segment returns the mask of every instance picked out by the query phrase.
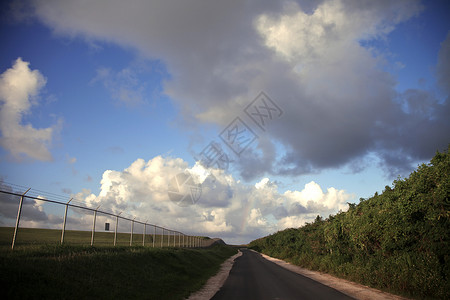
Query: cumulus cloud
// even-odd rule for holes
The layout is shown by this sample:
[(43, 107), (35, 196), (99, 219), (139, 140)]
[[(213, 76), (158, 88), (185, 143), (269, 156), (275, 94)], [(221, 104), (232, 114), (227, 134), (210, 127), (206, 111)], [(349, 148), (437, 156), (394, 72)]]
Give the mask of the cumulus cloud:
[(15, 158), (19, 159), (27, 156), (33, 159), (47, 161), (51, 160), (52, 156), (48, 148), (49, 148), (54, 133), (58, 125), (51, 127), (39, 129), (34, 128), (31, 124), (22, 124), (22, 120), (23, 116), (30, 113), (32, 105), (38, 104), (36, 97), (41, 89), (45, 85), (46, 80), (38, 70), (31, 70), (28, 63), (19, 58), (15, 62), (12, 68), (5, 71), (0, 78), (0, 129), (2, 136), (0, 139), (0, 145), (11, 153)]
[[(94, 208), (101, 205), (101, 209), (118, 213), (123, 212), (142, 220), (149, 220), (149, 223), (160, 225), (187, 233), (221, 237), (231, 243), (244, 243), (277, 230), (289, 227), (298, 227), (320, 215), (326, 217), (348, 207), (347, 201), (353, 200), (353, 196), (334, 188), (328, 188), (326, 192), (315, 182), (308, 183), (303, 189), (280, 193), (276, 184), (268, 178), (263, 178), (253, 186), (246, 185), (221, 170), (213, 169), (205, 170), (199, 163), (191, 167), (182, 159), (158, 156), (148, 161), (139, 158), (123, 171), (108, 170), (103, 173), (100, 192), (96, 195), (89, 190), (84, 190), (73, 197)], [(168, 192), (169, 182), (174, 176), (185, 171), (194, 177), (196, 182), (201, 183), (202, 195), (196, 204), (181, 208), (169, 199)]]
[[(387, 61), (383, 54), (363, 46), (361, 42), (385, 38), (401, 23), (420, 13), (423, 8), (418, 1), (342, 1), (338, 0), (316, 1), (200, 1), (158, 1), (127, 3), (120, 1), (98, 1), (87, 4), (79, 1), (52, 1), (30, 0), (28, 15), (33, 15), (60, 35), (84, 38), (89, 41), (107, 41), (138, 50), (143, 57), (162, 60), (172, 78), (164, 83), (164, 92), (177, 102), (186, 120), (226, 125), (262, 90), (266, 91), (286, 112), (265, 134), (266, 138), (286, 149), (284, 153), (274, 153), (274, 146), (266, 142), (258, 144), (258, 149), (265, 161), (263, 165), (256, 159), (239, 160), (246, 165), (237, 168), (246, 180), (257, 178), (265, 173), (273, 174), (296, 175), (355, 163), (370, 155), (379, 157), (382, 165), (392, 174), (411, 168), (411, 163), (430, 158), (437, 148), (445, 148), (448, 142), (448, 100), (435, 102), (435, 96), (427, 91), (417, 90), (399, 94), (395, 89), (396, 79), (380, 66)], [(448, 86), (445, 50), (449, 42), (445, 42), (440, 55), (438, 71), (441, 85)], [(112, 74), (107, 68), (98, 73), (107, 88), (122, 74), (133, 82), (132, 73)], [(140, 96), (128, 93), (132, 86), (123, 93), (115, 90), (118, 99), (130, 102), (140, 102)], [(405, 112), (403, 102), (407, 102), (412, 109)]]

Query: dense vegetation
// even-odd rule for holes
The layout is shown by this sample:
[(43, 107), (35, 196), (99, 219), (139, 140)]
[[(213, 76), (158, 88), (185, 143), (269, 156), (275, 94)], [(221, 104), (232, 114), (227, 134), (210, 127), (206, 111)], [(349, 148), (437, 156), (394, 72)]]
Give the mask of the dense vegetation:
[(133, 247), (102, 247), (43, 245), (21, 246), (13, 251), (4, 247), (0, 249), (0, 283), (3, 288), (3, 297), (7, 299), (184, 299), (192, 292), (198, 290), (205, 283), (208, 278), (216, 273), (224, 260), (237, 252), (233, 247), (222, 245), (216, 245), (209, 248), (197, 249)]
[(382, 194), (376, 194), (368, 199), (361, 199), (359, 204), (350, 204), (348, 212), (340, 212), (324, 220), (318, 216), (314, 222), (297, 229), (288, 229), (251, 242), (250, 247), (265, 254), (289, 261), (304, 267), (331, 273), (344, 278), (389, 291), (420, 299), (450, 299), (450, 156), (448, 151), (443, 153), (438, 152), (429, 164), (423, 164), (407, 178), (395, 180), (392, 187), (386, 186)]

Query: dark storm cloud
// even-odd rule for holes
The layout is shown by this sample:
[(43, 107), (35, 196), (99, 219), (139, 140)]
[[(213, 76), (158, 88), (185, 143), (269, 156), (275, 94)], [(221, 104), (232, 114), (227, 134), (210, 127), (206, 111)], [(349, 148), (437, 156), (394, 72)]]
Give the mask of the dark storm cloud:
[[(361, 46), (360, 41), (371, 41), (386, 37), (399, 24), (420, 13), (423, 8), (418, 1), (300, 1), (296, 3), (288, 1), (160, 1), (142, 2), (134, 5), (121, 1), (98, 1), (83, 5), (75, 1), (31, 1), (34, 16), (52, 28), (56, 34), (67, 35), (112, 42), (128, 47), (135, 47), (144, 57), (163, 60), (172, 79), (166, 82), (164, 92), (179, 104), (185, 120), (224, 126), (242, 112), (243, 108), (263, 89), (283, 108), (284, 115), (270, 126), (254, 151), (250, 149), (237, 161), (237, 167), (244, 179), (249, 180), (265, 174), (298, 175), (346, 165), (360, 166), (368, 154), (376, 155), (390, 176), (410, 170), (414, 162), (429, 159), (437, 149), (445, 149), (449, 141), (450, 126), (449, 121), (449, 37), (443, 42), (437, 67), (438, 80), (445, 94), (443, 99), (426, 90), (411, 89), (400, 94), (395, 90), (397, 82), (394, 77), (379, 66), (386, 61), (383, 56)], [(276, 153), (275, 146), (278, 142), (285, 149), (285, 153)]]

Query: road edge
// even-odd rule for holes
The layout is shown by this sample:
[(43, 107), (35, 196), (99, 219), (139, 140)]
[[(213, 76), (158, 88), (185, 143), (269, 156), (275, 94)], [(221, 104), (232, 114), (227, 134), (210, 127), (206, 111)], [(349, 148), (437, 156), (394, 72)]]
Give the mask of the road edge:
[(309, 278), (328, 286), (356, 299), (363, 300), (409, 300), (406, 298), (388, 293), (353, 282), (344, 279), (338, 278), (326, 273), (308, 270), (279, 259), (275, 258), (269, 256), (251, 249), (248, 249), (255, 252), (261, 254), (263, 258), (291, 271)]
[(229, 275), (231, 269), (234, 263), (235, 259), (242, 255), (242, 252), (238, 249), (238, 253), (229, 258), (221, 264), (220, 268), (217, 274), (209, 278), (205, 285), (201, 289), (194, 293), (189, 296), (188, 300), (208, 300), (212, 298), (220, 289), (224, 284)]

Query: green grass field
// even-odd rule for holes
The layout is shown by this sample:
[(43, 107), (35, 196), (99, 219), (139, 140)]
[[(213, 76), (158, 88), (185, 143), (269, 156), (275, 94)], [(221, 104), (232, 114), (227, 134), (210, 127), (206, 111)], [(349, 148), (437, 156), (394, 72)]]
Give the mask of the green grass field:
[[(208, 278), (215, 274), (224, 260), (237, 252), (236, 248), (224, 245), (215, 245), (211, 247), (198, 249), (190, 248), (152, 248), (139, 246), (129, 246), (129, 234), (121, 234), (119, 240), (122, 246), (112, 247), (112, 233), (98, 233), (98, 246), (90, 247), (90, 232), (73, 232), (67, 239), (68, 243), (62, 246), (58, 244), (61, 232), (57, 230), (37, 229), (20, 229), (15, 250), (11, 251), (12, 228), (0, 228), (0, 282), (7, 299), (183, 299), (193, 292), (201, 288)], [(102, 240), (106, 246), (99, 246)], [(140, 245), (142, 245), (142, 235), (140, 235)]]
[[(19, 228), (18, 231), (15, 247), (27, 246), (31, 244), (60, 244), (61, 238), (61, 230), (51, 229)], [(81, 245), (90, 246), (92, 231), (79, 231), (65, 230), (64, 244), (71, 245)], [(101, 231), (99, 232), (95, 232), (94, 239), (94, 246), (114, 246), (114, 232), (107, 232)], [(0, 227), (0, 247), (11, 246), (13, 237), (14, 228), (10, 227)], [(153, 247), (153, 237), (155, 240), (154, 247), (161, 247), (161, 244), (162, 235), (146, 234), (145, 241), (145, 246)], [(118, 246), (130, 246), (130, 233), (118, 233), (116, 244)], [(133, 233), (133, 237), (132, 246), (143, 246), (143, 233)], [(165, 248), (169, 245), (168, 236), (165, 234), (162, 245)], [(170, 236), (170, 246), (174, 246), (174, 236)], [(175, 241), (176, 245), (179, 246), (180, 239), (176, 236)]]

